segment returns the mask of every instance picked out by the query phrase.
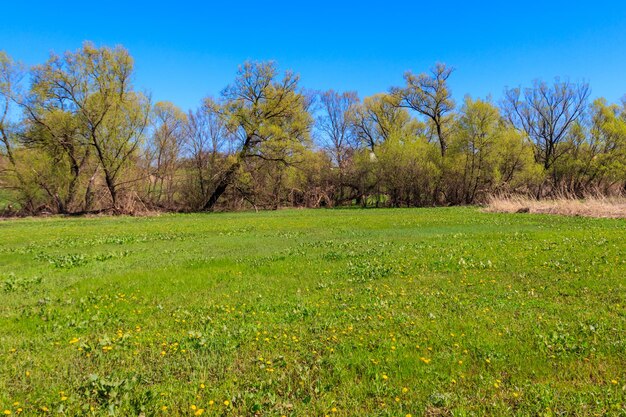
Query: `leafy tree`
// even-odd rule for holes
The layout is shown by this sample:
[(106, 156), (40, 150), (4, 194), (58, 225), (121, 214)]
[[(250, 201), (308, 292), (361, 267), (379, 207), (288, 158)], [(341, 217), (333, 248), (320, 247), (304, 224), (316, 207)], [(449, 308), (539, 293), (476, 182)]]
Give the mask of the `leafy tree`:
[(607, 103), (606, 99), (600, 98), (594, 101), (589, 109), (589, 119), (573, 125), (571, 131), (566, 140), (568, 151), (559, 161), (555, 169), (561, 182), (562, 187), (580, 196), (590, 192), (599, 192), (610, 193), (613, 188), (622, 188), (626, 180), (626, 118), (622, 116), (622, 106)]
[(356, 135), (362, 144), (368, 148), (371, 152), (375, 153), (376, 147), (393, 136), (418, 136), (423, 130), (423, 126), (409, 115), (407, 110), (398, 107), (396, 97), (386, 94), (378, 94), (371, 97), (367, 97), (360, 106), (356, 106), (353, 115), (353, 122)]
[(21, 66), (10, 58), (5, 52), (0, 50), (0, 186), (8, 187), (17, 189), (22, 195), (22, 202), (27, 210), (32, 210), (32, 197), (25, 186), (25, 180), (17, 168), (17, 160), (15, 147), (18, 126), (11, 119), (12, 104), (16, 101), (23, 76), (23, 72)]
[(358, 139), (364, 148), (356, 158), (353, 179), (353, 187), (358, 190), (360, 195), (358, 199), (362, 205), (367, 205), (368, 196), (373, 194), (375, 198), (375, 204), (380, 204), (385, 187), (381, 169), (389, 168), (389, 164), (380, 162), (380, 156), (388, 149), (387, 142), (394, 141), (401, 144), (411, 142), (423, 135), (423, 125), (411, 117), (408, 111), (398, 106), (396, 97), (388, 94), (379, 94), (364, 99), (363, 103), (355, 108), (353, 115), (354, 128)]
[(230, 134), (236, 137), (238, 142), (237, 150), (232, 157), (232, 161), (217, 182), (213, 192), (203, 207), (204, 210), (212, 210), (220, 197), (233, 182), (235, 175), (244, 161), (253, 158), (269, 162), (287, 164), (293, 163), (302, 149), (310, 139), (309, 134), (312, 121), (308, 109), (310, 101), (298, 88), (298, 77), (288, 71), (279, 81), (276, 65), (272, 62), (257, 63), (247, 61), (239, 70), (236, 80), (222, 92), (220, 101), (207, 104), (210, 108), (222, 118)]
[(34, 68), (32, 75), (31, 95), (25, 104), (31, 129), (26, 140), (52, 152), (59, 150), (69, 159), (72, 173), (68, 195), (71, 202), (73, 185), (80, 176), (85, 163), (92, 152), (103, 172), (106, 186), (114, 209), (119, 209), (119, 191), (122, 184), (120, 176), (136, 153), (149, 118), (150, 104), (146, 96), (133, 90), (131, 82), (134, 61), (123, 47), (98, 47), (86, 42), (79, 51), (65, 53), (63, 57), (52, 55), (48, 62)]
[(386, 196), (388, 205), (393, 207), (408, 206), (421, 206), (433, 203), (433, 196), (440, 174), (440, 169), (438, 162), (439, 149), (436, 144), (430, 143), (424, 135), (416, 136), (411, 135), (405, 137), (393, 135), (379, 147), (376, 165), (380, 186), (378, 190)]
[(445, 157), (448, 144), (448, 131), (452, 121), (450, 114), (454, 109), (454, 102), (447, 82), (454, 69), (442, 63), (438, 63), (427, 73), (416, 75), (407, 71), (404, 76), (406, 83), (405, 88), (392, 88), (392, 94), (397, 97), (399, 106), (405, 107), (413, 110), (425, 117), (433, 129), (440, 146), (441, 156)]
[(15, 165), (15, 159), (13, 153), (13, 135), (15, 127), (10, 119), (10, 109), (17, 93), (16, 88), (18, 87), (22, 77), (20, 68), (5, 52), (0, 50), (0, 146), (0, 156), (7, 158), (9, 163), (13, 166)]
[(466, 97), (458, 118), (452, 139), (449, 157), (446, 162), (448, 166), (446, 182), (448, 200), (453, 203), (474, 204), (479, 196), (486, 197), (492, 192), (507, 190), (518, 185), (516, 181), (523, 174), (528, 186), (535, 166), (532, 160), (532, 151), (526, 142), (524, 136), (511, 127), (507, 126), (501, 116), (498, 108), (488, 101), (476, 100)]

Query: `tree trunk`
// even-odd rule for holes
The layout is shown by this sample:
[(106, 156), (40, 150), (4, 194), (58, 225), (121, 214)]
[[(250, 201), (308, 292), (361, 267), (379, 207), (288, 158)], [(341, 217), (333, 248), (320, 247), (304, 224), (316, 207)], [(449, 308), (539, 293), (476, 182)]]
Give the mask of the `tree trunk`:
[(212, 194), (202, 208), (202, 211), (213, 211), (215, 205), (220, 197), (226, 190), (230, 184), (231, 184), (236, 172), (239, 168), (243, 159), (245, 158), (251, 145), (253, 136), (248, 134), (240, 151), (238, 152), (236, 161), (232, 164), (224, 174)]
[(112, 200), (112, 208), (117, 211), (117, 191), (115, 181), (115, 179), (110, 176), (109, 172), (105, 168), (105, 182), (111, 198)]
[(239, 159), (237, 162), (233, 163), (225, 173), (209, 198), (202, 208), (202, 211), (213, 211), (215, 205), (220, 197), (226, 190), (233, 180), (234, 176), (240, 165)]
[(441, 153), (442, 158), (444, 158), (446, 153), (447, 148), (447, 144), (446, 139), (443, 134), (442, 131), (442, 127), (440, 122), (439, 121), (435, 121), (437, 133), (438, 138), (440, 143)]

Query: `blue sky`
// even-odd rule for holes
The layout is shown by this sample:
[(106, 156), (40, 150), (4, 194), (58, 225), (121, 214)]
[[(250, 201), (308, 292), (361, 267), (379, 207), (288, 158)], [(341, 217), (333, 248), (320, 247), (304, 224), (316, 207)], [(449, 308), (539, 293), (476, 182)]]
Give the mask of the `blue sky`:
[(439, 60), (457, 68), (450, 85), (458, 102), (466, 93), (478, 98), (491, 94), (498, 101), (505, 86), (527, 85), (535, 78), (551, 79), (558, 75), (575, 81), (586, 80), (591, 83), (593, 97), (602, 96), (617, 103), (626, 93), (626, 2), (622, 1), (443, 1), (323, 1), (297, 4), (293, 2), (166, 2), (93, 2), (7, 1), (0, 5), (0, 49), (29, 65), (43, 62), (50, 53), (77, 49), (85, 39), (108, 45), (122, 44), (129, 49), (136, 62), (135, 86), (151, 91), (154, 101), (171, 100), (185, 110), (196, 107), (203, 96), (215, 95), (233, 79), (238, 65), (247, 59), (277, 61), (281, 69), (291, 69), (300, 74), (302, 86), (311, 89), (355, 90), (363, 97), (401, 84), (403, 71), (423, 72)]

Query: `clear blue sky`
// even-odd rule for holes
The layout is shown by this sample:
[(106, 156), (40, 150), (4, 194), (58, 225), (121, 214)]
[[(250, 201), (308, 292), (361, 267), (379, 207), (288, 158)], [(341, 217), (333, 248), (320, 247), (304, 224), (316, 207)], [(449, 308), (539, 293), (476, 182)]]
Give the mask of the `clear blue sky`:
[(291, 69), (300, 74), (303, 87), (313, 89), (355, 90), (363, 97), (401, 84), (403, 71), (423, 72), (439, 60), (457, 68), (451, 82), (454, 97), (460, 101), (466, 93), (481, 98), (490, 93), (498, 100), (505, 86), (527, 85), (535, 78), (551, 79), (558, 75), (576, 81), (584, 79), (591, 83), (593, 97), (603, 96), (616, 103), (626, 92), (626, 2), (622, 1), (465, 1), (324, 1), (307, 3), (259, 1), (187, 2), (80, 1), (4, 1), (0, 6), (0, 49), (29, 65), (45, 61), (49, 53), (77, 49), (85, 39), (108, 45), (122, 44), (129, 49), (136, 62), (135, 86), (151, 91), (154, 101), (169, 100), (186, 109), (195, 108), (203, 96), (216, 94), (233, 79), (238, 65), (247, 59), (277, 61), (282, 69)]

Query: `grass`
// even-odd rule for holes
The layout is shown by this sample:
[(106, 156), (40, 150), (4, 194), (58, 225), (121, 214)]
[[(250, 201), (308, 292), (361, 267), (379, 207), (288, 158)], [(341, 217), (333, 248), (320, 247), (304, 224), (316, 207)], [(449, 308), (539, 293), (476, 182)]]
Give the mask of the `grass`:
[(583, 199), (579, 199), (574, 197), (563, 197), (551, 199), (543, 199), (539, 200), (525, 196), (514, 195), (512, 196), (497, 196), (491, 197), (485, 210), (491, 212), (502, 212), (509, 213), (524, 212), (544, 214), (555, 214), (573, 216), (580, 216), (606, 218), (626, 218), (626, 198), (622, 197), (614, 197), (592, 196)]
[(293, 210), (257, 213), (176, 215), (140, 218), (27, 219), (0, 222), (0, 410), (23, 415), (108, 415), (303, 416), (626, 415), (626, 224), (625, 220), (485, 213), (473, 208), (372, 210)]

